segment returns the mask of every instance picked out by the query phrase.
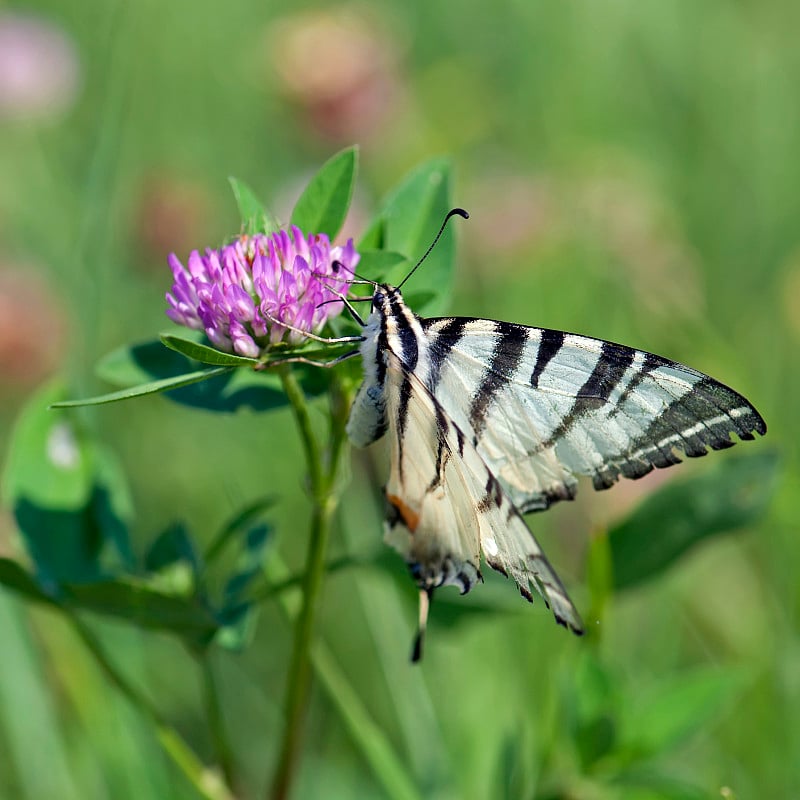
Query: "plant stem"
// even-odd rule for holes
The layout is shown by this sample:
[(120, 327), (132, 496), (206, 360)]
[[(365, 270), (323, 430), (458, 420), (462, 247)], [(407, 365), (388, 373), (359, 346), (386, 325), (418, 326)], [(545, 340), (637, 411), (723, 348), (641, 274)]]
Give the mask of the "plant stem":
[(206, 652), (199, 656), (200, 667), (203, 679), (203, 691), (207, 718), (217, 759), (227, 786), (232, 793), (236, 792), (237, 782), (234, 758), (232, 749), (226, 733), (217, 684), (210, 655)]
[(311, 665), (310, 656), (314, 623), (326, 565), (326, 556), (333, 514), (336, 506), (335, 484), (338, 465), (344, 442), (344, 420), (342, 394), (334, 383), (331, 414), (329, 447), (323, 464), (323, 454), (314, 435), (305, 396), (290, 368), (284, 367), (280, 372), (284, 389), (290, 402), (302, 440), (307, 463), (312, 504), (312, 515), (303, 586), (303, 604), (295, 625), (294, 642), (285, 699), (285, 727), (275, 774), (268, 795), (273, 800), (285, 800), (289, 795), (299, 752), (311, 681)]
[(312, 500), (317, 501), (322, 490), (323, 478), (323, 468), (320, 449), (314, 434), (305, 395), (290, 366), (286, 365), (278, 368), (284, 390), (291, 406), (300, 435), (306, 458)]
[(181, 736), (165, 719), (156, 706), (127, 679), (111, 661), (97, 638), (87, 625), (75, 614), (68, 613), (66, 617), (107, 678), (139, 712), (144, 714), (154, 725), (159, 740), (164, 750), (202, 797), (208, 800), (234, 800), (233, 796), (228, 790), (215, 772), (204, 765)]

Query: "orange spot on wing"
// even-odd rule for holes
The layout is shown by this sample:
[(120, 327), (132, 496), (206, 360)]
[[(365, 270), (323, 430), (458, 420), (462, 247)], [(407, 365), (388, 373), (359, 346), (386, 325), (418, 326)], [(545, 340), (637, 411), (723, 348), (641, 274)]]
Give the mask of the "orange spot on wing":
[(420, 515), (406, 504), (402, 499), (394, 495), (387, 493), (386, 497), (388, 502), (394, 507), (406, 526), (412, 533), (416, 531), (420, 520)]

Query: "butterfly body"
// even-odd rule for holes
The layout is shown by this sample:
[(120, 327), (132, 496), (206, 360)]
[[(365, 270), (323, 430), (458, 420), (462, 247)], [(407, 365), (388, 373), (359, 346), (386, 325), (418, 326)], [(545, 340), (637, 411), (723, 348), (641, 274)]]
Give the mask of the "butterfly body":
[(691, 457), (732, 446), (731, 432), (746, 440), (767, 430), (763, 419), (741, 395), (703, 374), (669, 360), (625, 346), (563, 332), (477, 318), (420, 318), (406, 305), (398, 288), (380, 284), (375, 289), (360, 348), (365, 376), (352, 408), (347, 432), (353, 444), (363, 447), (388, 434), (392, 461), (385, 493), (387, 508), (384, 538), (404, 556), (418, 585), (429, 596), (436, 587), (450, 584), (467, 593), (480, 579), (480, 553), (491, 567), (513, 579), (529, 601), (533, 590), (540, 592), (560, 623), (581, 634), (581, 618), (521, 515), (576, 496), (577, 474), (590, 476), (596, 489), (610, 488), (620, 477), (639, 478), (653, 469), (679, 463), (676, 447)]

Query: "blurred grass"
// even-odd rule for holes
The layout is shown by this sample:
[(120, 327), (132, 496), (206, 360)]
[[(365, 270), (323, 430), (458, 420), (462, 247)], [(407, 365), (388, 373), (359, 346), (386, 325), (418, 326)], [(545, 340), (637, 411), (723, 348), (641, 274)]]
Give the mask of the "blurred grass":
[[(614, 0), (602, 4), (504, 3), (480, 6), (387, 2), (369, 11), (379, 50), (394, 54), (388, 70), (392, 101), (376, 123), (368, 104), (346, 122), (347, 140), (330, 136), (307, 101), (290, 99), (273, 68), (275, 22), (298, 11), (293, 3), (106, 3), (28, 3), (25, 8), (58, 24), (76, 44), (84, 83), (75, 105), (59, 120), (0, 122), (0, 266), (43, 273), (70, 330), (59, 357), (75, 395), (107, 389), (90, 377), (93, 361), (115, 347), (162, 331), (167, 250), (216, 244), (240, 225), (226, 177), (241, 176), (284, 220), (302, 179), (343, 144), (360, 141), (362, 174), (354, 218), (422, 158), (448, 153), (456, 166), (455, 200), (473, 215), (460, 229), (460, 264), (453, 310), (582, 332), (639, 346), (688, 363), (734, 386), (753, 401), (770, 425), (769, 443), (782, 453), (783, 481), (767, 520), (749, 533), (709, 544), (662, 578), (613, 603), (600, 651), (619, 673), (625, 701), (632, 704), (654, 683), (702, 665), (741, 670), (748, 677), (733, 704), (667, 758), (672, 769), (715, 797), (726, 784), (740, 797), (788, 797), (800, 792), (800, 654), (798, 398), (800, 160), (797, 151), (800, 8), (787, 0), (758, 4), (672, 2), (658, 5)], [(412, 671), (406, 661), (413, 628), (412, 593), (379, 576), (344, 571), (327, 582), (320, 633), (427, 798), (495, 797), (506, 758), (545, 796), (540, 777), (570, 774), (575, 759), (565, 744), (559, 687), (570, 685), (582, 644), (563, 634), (539, 608), (445, 630), (434, 621), (424, 665)], [(105, 683), (60, 621), (4, 595), (0, 625), (6, 646), (0, 707), (0, 791), (8, 798), (49, 797), (51, 780), (63, 796), (192, 797), (191, 791), (164, 761), (151, 734)], [(299, 448), (285, 412), (212, 416), (153, 398), (86, 412), (86, 420), (120, 454), (134, 484), (136, 547), (179, 516), (210, 536), (238, 505), (269, 492), (283, 498), (275, 513), (282, 555), (294, 571), (302, 563), (307, 513)], [(267, 606), (250, 651), (218, 658), (224, 705), (247, 790), (262, 791), (276, 735), (291, 633), (281, 616)], [(191, 663), (158, 638), (103, 625), (106, 643), (200, 753), (210, 758)], [(331, 703), (316, 692), (297, 797), (373, 797), (381, 792)], [(576, 504), (530, 519), (583, 607), (582, 559), (589, 528), (622, 515), (651, 479), (597, 496), (585, 488)], [(379, 547), (379, 512), (364, 461), (357, 457), (334, 550), (358, 553)], [(10, 359), (1, 376), (0, 442), (32, 385)], [(173, 225), (185, 238), (157, 237), (158, 195), (187, 197)], [(11, 522), (0, 521), (3, 551), (13, 548)], [(35, 338), (38, 308), (28, 308), (24, 328)], [(344, 60), (334, 41), (317, 59)], [(679, 468), (685, 476), (708, 467), (700, 462)]]

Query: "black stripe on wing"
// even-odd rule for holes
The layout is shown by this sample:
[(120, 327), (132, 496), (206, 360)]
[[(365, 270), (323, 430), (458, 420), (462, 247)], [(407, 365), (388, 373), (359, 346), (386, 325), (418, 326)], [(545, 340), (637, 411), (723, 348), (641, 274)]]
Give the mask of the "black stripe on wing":
[(450, 318), (434, 331), (430, 331), (434, 325), (443, 322), (439, 319), (420, 319), (420, 324), (429, 338), (429, 357), (430, 361), (429, 368), (428, 385), (431, 391), (435, 392), (441, 378), (442, 368), (453, 349), (463, 337), (468, 320), (467, 318)]
[(607, 489), (616, 482), (620, 474), (629, 478), (640, 478), (656, 467), (663, 468), (679, 463), (681, 459), (673, 451), (677, 446), (690, 458), (705, 456), (709, 449), (718, 450), (732, 447), (735, 443), (730, 434), (736, 433), (741, 440), (752, 440), (754, 431), (762, 435), (766, 433), (766, 425), (762, 417), (744, 397), (723, 384), (705, 376), (697, 381), (687, 393), (673, 402), (653, 420), (643, 434), (635, 439), (628, 450), (593, 476), (595, 489)]
[(417, 339), (417, 335), (412, 326), (413, 313), (404, 304), (401, 299), (393, 296), (390, 301), (391, 317), (396, 323), (396, 334), (401, 344), (402, 352), (396, 354), (408, 370), (412, 372), (416, 369), (419, 356), (419, 345)]
[[(419, 378), (406, 370), (399, 361), (397, 365), (401, 373), (401, 388), (408, 384), (410, 401), (423, 396), (435, 416), (437, 447), (435, 471), (425, 489), (426, 495), (447, 487), (444, 470), (452, 463), (456, 473), (449, 479), (462, 482), (465, 495), (475, 503), (469, 511), (482, 517), (487, 534), (493, 538), (492, 552), (488, 554), (482, 536), (482, 526), (476, 532), (481, 537), (480, 546), (489, 565), (515, 581), (523, 597), (532, 602), (531, 587), (539, 592), (558, 623), (579, 635), (583, 633), (582, 622), (563, 585), (519, 513), (497, 479), (478, 452), (430, 391)], [(460, 583), (463, 592), (468, 591), (476, 580), (463, 580), (460, 575), (452, 575), (448, 566), (473, 566), (478, 580), (477, 564), (454, 558), (448, 553), (443, 560), (440, 555), (426, 562), (416, 561), (412, 564), (419, 587), (427, 590), (448, 583)], [(406, 506), (402, 498), (394, 498), (394, 512), (388, 522), (396, 526)], [(421, 544), (424, 536), (434, 533), (412, 525), (414, 538)], [(418, 523), (419, 517), (410, 521)], [(460, 458), (455, 459), (456, 450)]]
[(502, 322), (494, 322), (495, 345), (481, 383), (473, 396), (469, 416), (470, 423), (473, 429), (475, 443), (479, 439), (485, 427), (490, 407), (496, 395), (513, 380), (528, 342), (528, 329), (523, 326)]
[(571, 430), (585, 415), (602, 407), (608, 402), (613, 391), (622, 380), (633, 362), (637, 351), (631, 348), (609, 342), (602, 342), (600, 355), (591, 374), (579, 390), (572, 406), (564, 416), (543, 446), (543, 449), (548, 449)]
[(668, 359), (643, 351), (638, 351), (643, 353), (643, 360), (642, 364), (638, 370), (632, 377), (624, 389), (611, 413), (612, 417), (620, 413), (624, 404), (632, 393), (636, 391), (649, 374), (659, 367), (668, 366), (677, 367), (681, 366)]
[(546, 329), (541, 329), (541, 337), (537, 353), (536, 360), (533, 371), (530, 378), (530, 383), (534, 388), (538, 388), (539, 379), (550, 362), (557, 354), (563, 345), (566, 334), (562, 331)]
[[(390, 301), (392, 315), (391, 319), (395, 322), (396, 328), (395, 332), (403, 353), (395, 353), (407, 373), (412, 373), (417, 365), (419, 357), (419, 345), (417, 339), (417, 335), (412, 326), (412, 314), (397, 297), (392, 297)], [(400, 387), (400, 394), (398, 412), (398, 439), (400, 472), (402, 481), (403, 451), (406, 427), (408, 420), (408, 406), (412, 389), (408, 376), (405, 375)], [(386, 331), (389, 317), (383, 320), (382, 333)]]

